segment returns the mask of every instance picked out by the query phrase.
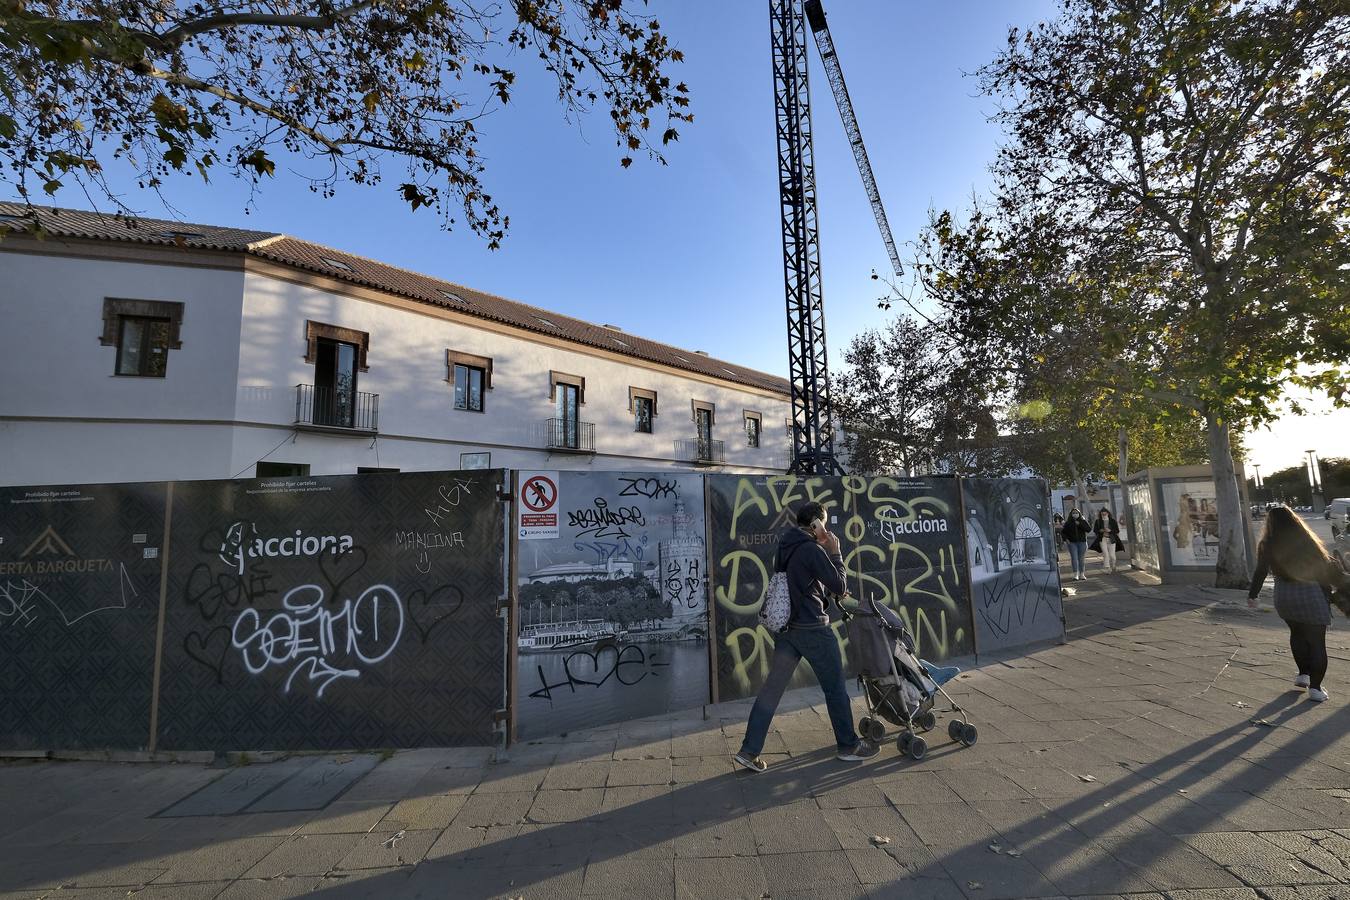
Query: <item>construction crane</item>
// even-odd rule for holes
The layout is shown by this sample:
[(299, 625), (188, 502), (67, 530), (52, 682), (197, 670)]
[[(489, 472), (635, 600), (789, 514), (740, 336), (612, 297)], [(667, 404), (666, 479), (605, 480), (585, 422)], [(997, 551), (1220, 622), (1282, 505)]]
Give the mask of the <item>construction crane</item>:
[(792, 456), (788, 472), (801, 475), (830, 475), (844, 473), (835, 455), (819, 252), (819, 226), (814, 169), (806, 33), (809, 21), (875, 216), (898, 278), (901, 266), (829, 31), (820, 0), (769, 0), (776, 126), (792, 404)]

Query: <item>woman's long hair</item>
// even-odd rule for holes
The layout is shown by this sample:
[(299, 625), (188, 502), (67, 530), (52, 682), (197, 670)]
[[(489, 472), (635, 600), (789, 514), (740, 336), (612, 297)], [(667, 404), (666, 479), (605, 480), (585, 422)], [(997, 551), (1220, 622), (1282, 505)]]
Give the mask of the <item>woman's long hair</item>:
[(1269, 510), (1259, 548), (1273, 573), (1287, 580), (1307, 582), (1322, 582), (1328, 577), (1329, 555), (1319, 539), (1304, 521), (1288, 507), (1276, 507)]

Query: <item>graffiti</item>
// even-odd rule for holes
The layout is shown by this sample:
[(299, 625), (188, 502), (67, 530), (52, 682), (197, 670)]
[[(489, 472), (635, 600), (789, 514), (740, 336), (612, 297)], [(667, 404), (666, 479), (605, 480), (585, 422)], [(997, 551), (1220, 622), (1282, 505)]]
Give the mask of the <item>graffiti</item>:
[(415, 567), (419, 573), (426, 574), (431, 570), (430, 552), (438, 550), (451, 549), (465, 546), (462, 532), (457, 531), (448, 533), (440, 532), (397, 531), (395, 535), (399, 551), (417, 553)]
[(669, 664), (648, 659), (640, 646), (632, 644), (621, 647), (611, 640), (597, 645), (594, 652), (582, 650), (569, 653), (563, 660), (563, 680), (551, 684), (542, 666), (536, 665), (540, 687), (528, 695), (532, 699), (544, 699), (553, 702), (553, 691), (566, 688), (575, 694), (577, 687), (599, 688), (612, 679), (624, 686), (635, 686), (649, 676), (656, 677), (661, 673), (654, 671)]
[(73, 610), (69, 611), (45, 592), (42, 588), (26, 579), (18, 582), (10, 581), (0, 583), (0, 626), (7, 624), (21, 625), (26, 628), (38, 619), (39, 601), (58, 615), (66, 628), (96, 613), (113, 610), (124, 610), (128, 608), (128, 592), (133, 599), (139, 596), (123, 563), (119, 563), (119, 602), (96, 607), (76, 614)]
[[(773, 636), (759, 625), (757, 619), (780, 534), (795, 524), (795, 510), (804, 502), (819, 502), (827, 509), (830, 528), (840, 537), (847, 589), (853, 597), (870, 596), (895, 610), (905, 620), (921, 654), (936, 659), (972, 652), (970, 614), (966, 593), (964, 547), (954, 536), (959, 502), (954, 479), (865, 478), (858, 476), (802, 478), (786, 475), (769, 477), (716, 476), (709, 479), (712, 499), (713, 596), (718, 608), (718, 675), (723, 699), (751, 695), (766, 676), (772, 659)], [(847, 662), (847, 636), (836, 626), (835, 632)]]
[(672, 559), (667, 563), (665, 575), (665, 587), (667, 598), (673, 605), (694, 609), (698, 607), (703, 597), (702, 560), (696, 556), (683, 559)]
[(1023, 571), (1013, 570), (978, 586), (976, 609), (982, 623), (998, 638), (1015, 637), (1022, 629), (1034, 626), (1043, 607), (1049, 618), (1050, 627), (1057, 631), (1060, 627), (1059, 618), (1061, 614), (1055, 599), (1058, 590), (1044, 579), (1034, 579)]
[(610, 508), (608, 502), (603, 497), (596, 497), (591, 508), (568, 512), (568, 528), (577, 529), (577, 536), (590, 536), (595, 538), (614, 537), (631, 537), (630, 533), (624, 529), (625, 525), (646, 526), (646, 519), (641, 509), (636, 506)]
[(250, 674), (259, 675), (273, 667), (293, 666), (284, 684), (284, 693), (289, 693), (298, 674), (307, 671), (309, 683), (316, 685), (316, 697), (321, 699), (329, 685), (339, 678), (360, 678), (361, 671), (355, 664), (374, 665), (386, 659), (398, 646), (406, 619), (402, 601), (392, 587), (381, 584), (368, 587), (356, 600), (346, 599), (335, 612), (324, 608), (324, 591), (319, 585), (307, 584), (290, 589), (283, 598), (282, 609), (263, 621), (260, 613), (251, 607), (240, 612), (231, 629), (231, 645), (239, 651), (244, 667)]
[(643, 560), (646, 547), (649, 541), (649, 536), (645, 533), (636, 545), (628, 537), (616, 542), (574, 542), (574, 549), (588, 553), (595, 553), (599, 564), (604, 564), (615, 557), (633, 559), (639, 561)]
[(621, 477), (617, 479), (621, 487), (618, 496), (623, 497), (631, 497), (638, 496), (653, 499), (678, 496), (678, 483), (673, 481), (666, 481), (653, 477), (638, 478), (638, 477)]
[(435, 509), (424, 508), (424, 512), (437, 529), (441, 529), (443, 520), (452, 514), (452, 510), (459, 506), (464, 496), (471, 495), (472, 481), (461, 479), (454, 479), (452, 484), (439, 485), (435, 501)]

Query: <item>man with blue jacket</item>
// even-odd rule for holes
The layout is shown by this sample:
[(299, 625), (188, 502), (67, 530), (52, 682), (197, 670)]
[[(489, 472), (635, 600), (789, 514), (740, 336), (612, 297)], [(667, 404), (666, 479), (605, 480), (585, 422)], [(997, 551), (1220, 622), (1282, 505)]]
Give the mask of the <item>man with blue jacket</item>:
[(771, 721), (783, 694), (803, 657), (813, 670), (824, 695), (836, 739), (838, 760), (861, 761), (877, 754), (877, 747), (859, 738), (854, 729), (840, 650), (827, 613), (830, 596), (846, 594), (845, 571), (838, 538), (826, 529), (827, 512), (820, 503), (808, 502), (797, 509), (796, 524), (782, 535), (775, 558), (774, 570), (786, 572), (792, 609), (786, 629), (775, 635), (774, 657), (768, 677), (761, 688), (751, 711), (743, 744), (733, 758), (737, 764), (753, 772), (764, 772), (768, 766), (760, 757)]

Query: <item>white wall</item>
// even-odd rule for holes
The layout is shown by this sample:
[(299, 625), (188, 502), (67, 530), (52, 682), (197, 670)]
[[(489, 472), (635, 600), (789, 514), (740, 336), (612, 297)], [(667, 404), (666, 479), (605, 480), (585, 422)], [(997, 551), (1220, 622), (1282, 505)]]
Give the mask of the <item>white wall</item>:
[[(790, 407), (786, 401), (620, 361), (484, 330), (468, 318), (457, 322), (250, 273), (246, 276), (239, 372), (238, 419), (281, 424), (294, 420), (295, 385), (314, 383), (313, 364), (304, 362), (306, 319), (365, 332), (370, 334), (369, 371), (358, 374), (358, 390), (378, 394), (381, 461), (388, 466), (385, 449), (404, 436), (464, 443), (463, 451), (493, 449), (492, 465), (513, 465), (507, 458), (526, 460), (525, 465), (541, 465), (540, 425), (555, 414), (549, 394), (549, 370), (586, 377), (586, 392), (579, 418), (595, 425), (596, 460), (556, 454), (547, 462), (552, 468), (619, 467), (607, 458), (612, 455), (663, 466), (687, 467), (690, 462), (676, 457), (675, 440), (695, 438), (691, 401), (696, 399), (716, 404), (715, 439), (724, 440), (728, 467), (779, 469), (789, 448), (782, 425)], [(493, 379), (481, 413), (453, 409), (453, 387), (447, 380), (446, 349), (493, 358)], [(657, 391), (658, 403), (652, 434), (636, 433), (628, 404), (629, 385)], [(760, 449), (747, 447), (742, 413), (748, 409), (762, 413), (764, 424)], [(358, 455), (353, 438), (321, 436), (320, 440), (341, 443), (331, 451), (314, 450), (327, 458), (337, 455), (348, 461)], [(446, 467), (444, 449), (415, 450), (410, 446), (402, 452), (407, 458), (437, 458), (434, 468)], [(448, 454), (458, 466), (458, 448)]]
[[(232, 419), (243, 272), (239, 271), (74, 258), (0, 251), (0, 415), (152, 419)], [(117, 347), (101, 345), (103, 301), (104, 297), (183, 302), (182, 348), (169, 351), (165, 378), (115, 376)]]

